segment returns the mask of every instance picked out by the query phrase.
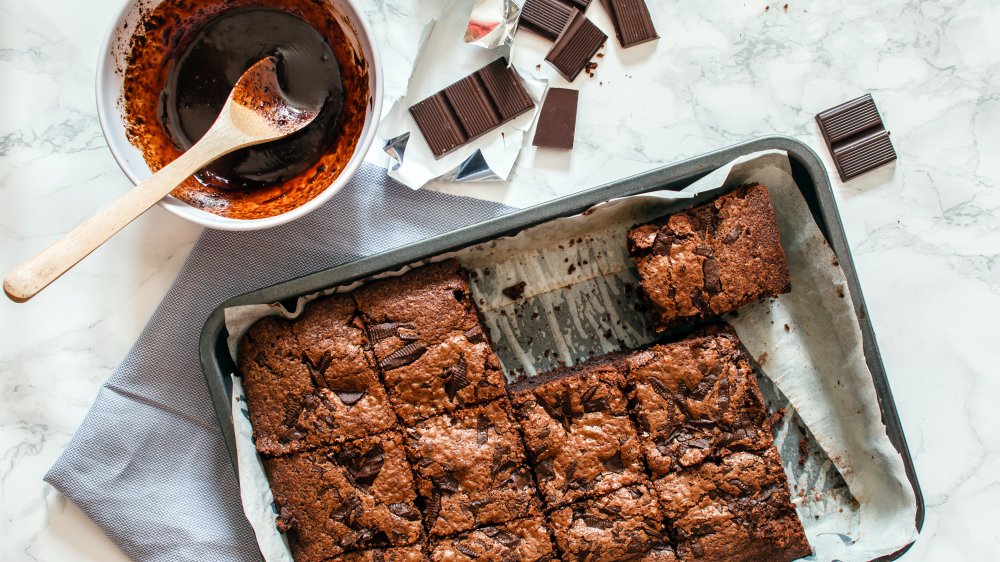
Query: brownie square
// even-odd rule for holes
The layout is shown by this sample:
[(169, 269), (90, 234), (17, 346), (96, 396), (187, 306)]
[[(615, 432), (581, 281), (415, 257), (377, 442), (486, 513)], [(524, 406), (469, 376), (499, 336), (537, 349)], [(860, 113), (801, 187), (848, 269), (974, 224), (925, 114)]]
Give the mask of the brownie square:
[(663, 524), (664, 518), (654, 494), (647, 485), (643, 484), (619, 489), (605, 496), (580, 502), (554, 510), (550, 515), (556, 541), (566, 560), (584, 560), (591, 562), (630, 560), (639, 560), (673, 562), (678, 560)]
[(638, 268), (641, 289), (654, 310), (654, 326), (659, 331), (670, 330), (730, 312), (757, 299), (777, 296), (791, 290), (789, 273), (774, 210), (766, 187), (754, 184), (741, 187), (706, 204), (670, 216), (664, 221), (638, 226), (630, 231), (628, 237), (629, 250)]
[(511, 521), (497, 526), (488, 526), (450, 538), (431, 541), (431, 561), (436, 562), (473, 561), (482, 560), (512, 562), (539, 562), (557, 559), (546, 522), (542, 517)]
[(352, 297), (336, 295), (309, 304), (302, 316), (293, 322), (272, 315), (255, 323), (240, 343), (240, 366), (257, 448), (263, 454), (280, 455), (379, 433), (395, 427), (396, 418), (374, 368), (374, 357), (366, 350), (367, 338), (357, 318)]
[(343, 555), (336, 559), (342, 562), (423, 562), (427, 560), (422, 544), (403, 547), (382, 549), (376, 549), (354, 552)]
[(634, 406), (634, 412), (648, 465), (655, 477), (739, 450), (761, 451), (773, 445), (767, 411), (752, 368), (733, 330), (727, 326), (720, 326), (671, 344), (657, 345), (629, 356), (628, 382)]
[(481, 403), (504, 396), (505, 384), (499, 361), (491, 350), (472, 303), (464, 272), (455, 261), (447, 261), (414, 270), (401, 277), (376, 281), (357, 290), (355, 298), (368, 326), (371, 341), (393, 406), (405, 423), (411, 425), (422, 419), (461, 407)]
[(412, 425), (420, 420), (440, 413), (502, 397), (505, 389), (504, 376), (499, 361), (484, 337), (471, 337), (459, 332), (434, 345), (428, 346), (414, 362), (395, 369), (385, 371), (383, 377), (396, 411), (407, 425)]
[(694, 468), (666, 475), (654, 483), (664, 513), (671, 519), (678, 539), (678, 554), (685, 559), (696, 559), (702, 562), (749, 562), (758, 560), (789, 561), (810, 555), (812, 551), (796, 512), (790, 501), (788, 483), (776, 449), (772, 447), (760, 453), (737, 452), (718, 461), (708, 461)]
[(412, 545), (422, 538), (421, 514), (414, 503), (416, 497), (413, 475), (406, 460), (401, 435), (391, 432), (380, 436), (374, 436), (292, 455), (264, 460), (275, 502), (280, 514), (277, 521), (278, 530), (288, 533), (293, 554), (298, 562), (322, 561), (352, 551)]
[(504, 401), (501, 400), (427, 419), (407, 430), (407, 451), (418, 477), (418, 491), (426, 500), (426, 523), (432, 535), (442, 536), (535, 515), (540, 511), (537, 493), (529, 471), (524, 465), (524, 453), (518, 433)]
[(570, 368), (558, 370), (522, 381), (510, 389), (511, 401), (523, 431), (528, 454), (538, 480), (538, 484), (549, 507), (561, 506), (584, 497), (602, 495), (624, 486), (639, 482), (643, 479), (642, 450), (634, 425), (628, 415), (627, 401), (621, 389), (626, 381), (612, 360), (599, 359)]

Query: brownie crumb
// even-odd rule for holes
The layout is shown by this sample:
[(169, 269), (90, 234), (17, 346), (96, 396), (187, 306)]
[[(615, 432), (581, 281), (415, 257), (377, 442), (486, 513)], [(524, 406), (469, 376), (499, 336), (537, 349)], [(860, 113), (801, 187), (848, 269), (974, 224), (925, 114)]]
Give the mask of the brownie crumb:
[(768, 359), (768, 354), (764, 351), (757, 359), (757, 363), (761, 366), (765, 365)]
[(799, 439), (798, 446), (800, 455), (797, 463), (801, 466), (805, 464), (808, 453), (807, 441), (805, 437)]
[(790, 332), (790, 327), (787, 323), (785, 324), (784, 325), (784, 331), (786, 332)]
[(572, 264), (571, 264), (568, 269), (567, 273), (569, 274), (573, 274), (576, 270), (576, 266)]
[(526, 287), (526, 282), (522, 281), (502, 290), (503, 294), (512, 300), (519, 300), (523, 295), (525, 291)]

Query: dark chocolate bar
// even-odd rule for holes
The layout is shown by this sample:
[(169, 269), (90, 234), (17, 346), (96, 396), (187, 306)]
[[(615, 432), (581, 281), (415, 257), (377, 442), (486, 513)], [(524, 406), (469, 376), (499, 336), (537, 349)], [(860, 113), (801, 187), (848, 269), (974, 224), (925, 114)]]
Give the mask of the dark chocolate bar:
[(574, 144), (575, 129), (579, 92), (575, 90), (562, 88), (549, 88), (540, 112), (533, 142), (533, 146), (549, 148), (572, 149)]
[(522, 9), (518, 27), (526, 29), (554, 41), (565, 27), (572, 15), (577, 9), (561, 0), (526, 0)]
[(508, 67), (506, 59), (500, 58), (486, 66), (411, 107), (410, 111), (436, 159), (533, 108), (534, 104), (514, 71)]
[(573, 81), (586, 66), (601, 47), (607, 41), (607, 36), (581, 12), (577, 11), (572, 16), (570, 20), (544, 59), (554, 66), (559, 73), (569, 81)]
[(820, 130), (833, 157), (841, 179), (846, 181), (896, 160), (897, 156), (890, 140), (890, 134), (886, 129), (871, 95), (867, 94), (863, 96), (822, 112), (816, 118)]
[(604, 0), (604, 4), (612, 20), (617, 38), (623, 48), (627, 48), (657, 39), (659, 37), (655, 29), (645, 0)]

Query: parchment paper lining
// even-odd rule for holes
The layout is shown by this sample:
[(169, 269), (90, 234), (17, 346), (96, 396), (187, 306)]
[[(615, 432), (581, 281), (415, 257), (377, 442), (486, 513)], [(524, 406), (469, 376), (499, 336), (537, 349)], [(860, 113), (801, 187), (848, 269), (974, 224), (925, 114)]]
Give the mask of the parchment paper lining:
[[(683, 193), (659, 192), (607, 202), (577, 216), (553, 220), (515, 235), (433, 258), (432, 262), (454, 257), (472, 272), (471, 288), (488, 326), (494, 346), (510, 381), (599, 354), (653, 342), (636, 287), (637, 280), (626, 251), (625, 234), (631, 226), (680, 209), (738, 185), (755, 182), (769, 186), (789, 262), (793, 291), (779, 298), (749, 305), (728, 319), (757, 363), (758, 380), (771, 408), (786, 412), (775, 428), (776, 439), (792, 489), (793, 499), (818, 560), (862, 561), (893, 553), (915, 538), (915, 500), (900, 457), (887, 438), (870, 373), (863, 355), (862, 339), (843, 272), (792, 179), (788, 158), (783, 152), (772, 151), (745, 156), (689, 186)], [(275, 514), (267, 480), (253, 446), (241, 385), (235, 375), (233, 406), (243, 503), (267, 561), (292, 560), (286, 543), (274, 527)], [(243, 332), (258, 319), (271, 313), (295, 318), (308, 302), (322, 295), (353, 290), (357, 283), (300, 298), (294, 312), (273, 304), (236, 307), (225, 310), (233, 358)], [(522, 298), (514, 302), (502, 294), (502, 289), (522, 280), (527, 284)], [(411, 266), (381, 276), (402, 275)]]

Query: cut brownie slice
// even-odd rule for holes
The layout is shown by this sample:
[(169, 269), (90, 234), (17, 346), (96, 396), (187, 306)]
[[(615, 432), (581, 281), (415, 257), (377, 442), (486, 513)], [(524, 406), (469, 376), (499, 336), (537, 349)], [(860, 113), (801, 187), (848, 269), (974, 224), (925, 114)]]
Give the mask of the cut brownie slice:
[(550, 515), (556, 541), (566, 560), (585, 560), (589, 562), (636, 560), (673, 562), (678, 559), (663, 524), (664, 518), (654, 494), (646, 484), (618, 489), (608, 495), (556, 509)]
[(335, 559), (341, 562), (423, 562), (427, 560), (422, 544), (403, 547), (382, 549), (376, 549), (354, 552), (343, 555)]
[(529, 471), (524, 465), (524, 454), (519, 435), (503, 400), (461, 410), (428, 419), (407, 430), (407, 450), (418, 476), (418, 491), (427, 499), (426, 520), (432, 535), (443, 536), (534, 515), (540, 511), (537, 493)]
[(654, 324), (658, 331), (670, 330), (730, 312), (757, 299), (777, 296), (791, 290), (789, 273), (774, 210), (766, 186), (748, 185), (739, 188), (709, 203), (668, 217), (666, 221), (635, 227), (628, 235), (629, 250), (638, 268), (641, 288), (654, 311)]
[(551, 507), (561, 506), (586, 496), (601, 495), (642, 480), (643, 472), (641, 446), (628, 412), (626, 399), (621, 389), (626, 381), (612, 360), (600, 359), (570, 368), (558, 370), (522, 381), (510, 389), (513, 406), (524, 433), (528, 454), (547, 504)]
[(736, 450), (760, 451), (772, 446), (773, 441), (768, 420), (768, 414), (753, 371), (732, 329), (726, 326), (713, 328), (703, 334), (691, 336), (676, 343), (654, 346), (646, 350), (636, 352), (627, 359), (629, 366), (628, 382), (633, 400), (634, 412), (650, 469), (655, 478), (682, 467), (695, 465), (710, 457), (718, 458)]
[(322, 561), (352, 551), (412, 545), (422, 538), (421, 514), (414, 503), (416, 496), (413, 476), (407, 463), (400, 434), (391, 432), (380, 436), (368, 437), (342, 444), (264, 461), (275, 501), (280, 513), (277, 523), (279, 530), (288, 532), (293, 553), (298, 562)]
[(481, 403), (504, 396), (505, 384), (499, 362), (489, 346), (472, 303), (464, 272), (456, 262), (448, 261), (417, 269), (401, 277), (376, 281), (356, 291), (355, 297), (367, 323), (371, 341), (392, 403), (400, 417), (410, 425), (422, 419), (464, 406)]
[(671, 520), (678, 537), (678, 552), (682, 558), (710, 562), (792, 561), (811, 554), (811, 549), (795, 510), (790, 502), (787, 478), (781, 466), (778, 452), (773, 447), (761, 453), (736, 452), (718, 462), (707, 462), (695, 468), (669, 474), (655, 483), (662, 508)]
[(431, 560), (435, 562), (489, 561), (518, 562), (539, 562), (557, 559), (545, 521), (542, 517), (517, 520), (497, 526), (488, 526), (451, 538), (432, 541)]
[(505, 384), (500, 364), (485, 338), (457, 333), (434, 345), (429, 346), (419, 358), (407, 365), (383, 372), (384, 381), (391, 394), (396, 411), (406, 424), (411, 425), (422, 419), (444, 411), (450, 411), (464, 405), (480, 403), (503, 396)]
[(373, 366), (374, 359), (366, 349), (367, 339), (357, 319), (353, 299), (348, 296), (332, 296), (310, 304), (301, 318), (293, 322), (272, 315), (254, 323), (240, 344), (240, 365), (257, 447), (261, 453), (272, 455), (284, 454), (382, 432), (393, 427), (396, 420)]

